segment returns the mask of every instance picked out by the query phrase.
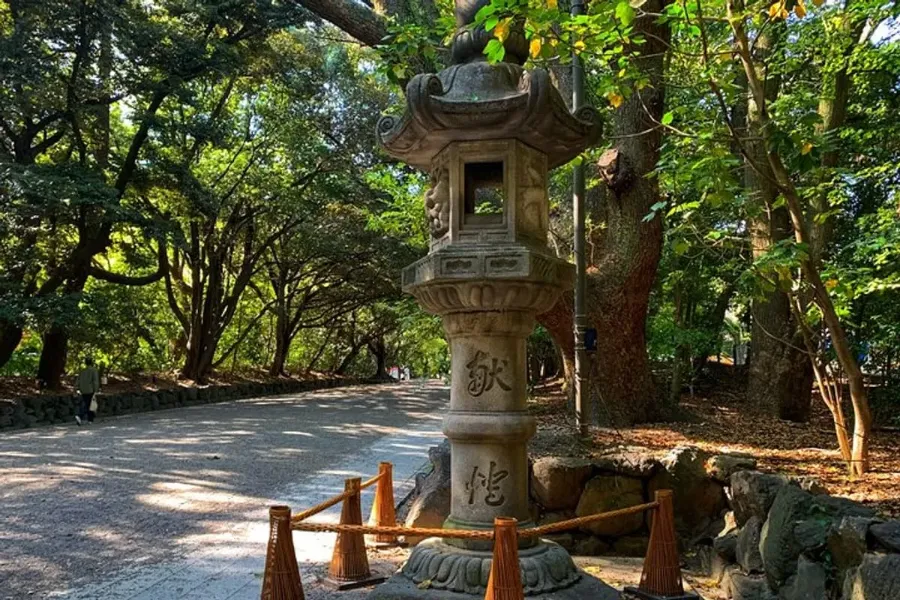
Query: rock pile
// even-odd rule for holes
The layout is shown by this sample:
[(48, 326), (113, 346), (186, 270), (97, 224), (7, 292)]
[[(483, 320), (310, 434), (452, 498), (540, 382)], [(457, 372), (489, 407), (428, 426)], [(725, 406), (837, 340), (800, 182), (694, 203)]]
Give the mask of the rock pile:
[(819, 484), (754, 471), (741, 471), (731, 475), (729, 497), (733, 512), (727, 520), (728, 524), (712, 542), (709, 569), (731, 600), (900, 600), (900, 522), (879, 522), (870, 508), (848, 500), (828, 496)]

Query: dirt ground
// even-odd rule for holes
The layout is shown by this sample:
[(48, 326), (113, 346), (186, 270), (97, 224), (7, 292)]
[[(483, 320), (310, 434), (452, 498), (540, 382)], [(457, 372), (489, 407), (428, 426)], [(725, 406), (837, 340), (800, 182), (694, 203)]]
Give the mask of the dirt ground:
[(592, 456), (616, 446), (643, 446), (663, 455), (676, 445), (689, 444), (711, 452), (744, 452), (756, 457), (760, 470), (817, 478), (831, 494), (848, 498), (873, 506), (883, 517), (900, 517), (900, 432), (883, 430), (873, 432), (871, 451), (871, 472), (860, 480), (850, 480), (839, 454), (830, 413), (819, 399), (813, 398), (813, 413), (809, 422), (801, 424), (780, 420), (747, 403), (739, 385), (726, 380), (715, 385), (696, 388), (694, 395), (683, 394), (678, 421), (648, 424), (626, 429), (596, 428), (588, 439), (576, 436), (566, 405), (566, 396), (558, 382), (536, 388), (529, 407), (539, 420), (538, 433), (529, 448), (534, 456), (554, 455)]

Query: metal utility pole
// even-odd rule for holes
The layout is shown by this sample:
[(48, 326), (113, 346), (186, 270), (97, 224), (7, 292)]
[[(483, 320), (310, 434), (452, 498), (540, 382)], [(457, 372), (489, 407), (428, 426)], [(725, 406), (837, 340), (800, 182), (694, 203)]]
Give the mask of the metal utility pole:
[[(574, 333), (575, 373), (574, 390), (576, 427), (582, 435), (587, 434), (588, 422), (585, 404), (587, 381), (586, 375), (587, 367), (585, 340), (585, 335), (587, 320), (585, 309), (586, 277), (585, 230), (586, 226), (585, 207), (585, 169), (583, 160), (579, 160), (573, 170), (573, 205), (574, 227), (574, 245), (576, 280), (574, 292)], [(572, 111), (576, 111), (584, 105), (584, 70), (581, 58), (573, 49), (572, 62), (572, 84), (573, 94)], [(584, 14), (584, 0), (572, 0), (571, 9), (572, 17)]]

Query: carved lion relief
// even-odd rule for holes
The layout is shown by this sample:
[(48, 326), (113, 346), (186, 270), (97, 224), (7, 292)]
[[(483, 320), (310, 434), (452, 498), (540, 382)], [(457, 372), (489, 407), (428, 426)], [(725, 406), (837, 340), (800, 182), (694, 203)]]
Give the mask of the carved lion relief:
[(429, 227), (433, 238), (440, 238), (448, 232), (450, 223), (449, 173), (446, 168), (439, 168), (431, 173), (431, 186), (425, 195), (426, 213)]

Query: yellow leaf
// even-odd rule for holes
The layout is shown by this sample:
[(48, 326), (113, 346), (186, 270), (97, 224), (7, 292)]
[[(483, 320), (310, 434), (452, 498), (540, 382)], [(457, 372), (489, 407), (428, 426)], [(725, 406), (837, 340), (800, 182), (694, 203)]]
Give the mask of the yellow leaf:
[(805, 5), (803, 0), (798, 0), (794, 7), (794, 12), (797, 17), (801, 18), (805, 17), (807, 13)]
[(773, 19), (777, 18), (781, 11), (781, 2), (776, 2), (769, 7), (768, 12), (769, 16)]
[(584, 42), (580, 40), (576, 42), (575, 41), (574, 48), (577, 54), (585, 50), (586, 46)]
[(809, 142), (804, 142), (802, 145), (801, 150), (801, 154), (805, 155), (809, 153), (812, 149), (813, 148), (813, 144)]
[(623, 96), (615, 92), (611, 92), (606, 95), (611, 105), (615, 108), (619, 108), (622, 104), (624, 100)]
[(494, 31), (494, 36), (503, 43), (508, 37), (510, 32), (510, 27), (511, 19), (508, 18), (501, 21), (495, 26)]
[(787, 18), (789, 14), (788, 10), (782, 6), (781, 10), (779, 15), (781, 19), (787, 19)]
[(558, 7), (558, 3), (557, 0), (547, 0), (546, 4), (548, 8), (552, 9), (556, 9)]
[(533, 37), (530, 42), (530, 53), (532, 58), (536, 58), (540, 55), (542, 47), (542, 40), (538, 37)]
[(813, 0), (813, 4), (817, 7), (819, 7), (823, 5), (824, 4), (824, 0)]
[(839, 282), (835, 279), (831, 279), (827, 281), (826, 281), (825, 285), (828, 290), (831, 290), (837, 287), (838, 283)]
[(555, 47), (557, 46), (559, 42), (557, 41), (559, 40), (554, 37), (552, 37), (551, 36), (550, 41), (551, 46)]

